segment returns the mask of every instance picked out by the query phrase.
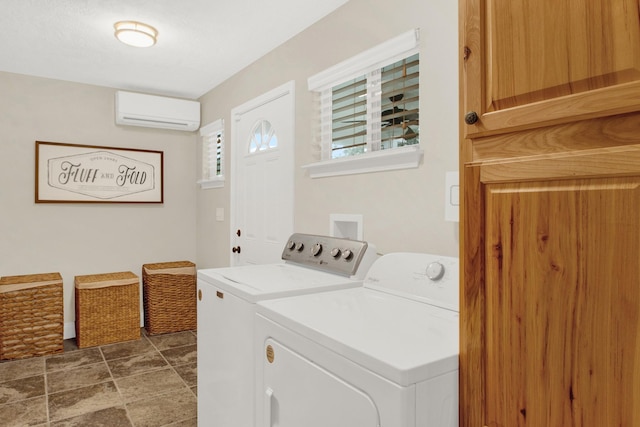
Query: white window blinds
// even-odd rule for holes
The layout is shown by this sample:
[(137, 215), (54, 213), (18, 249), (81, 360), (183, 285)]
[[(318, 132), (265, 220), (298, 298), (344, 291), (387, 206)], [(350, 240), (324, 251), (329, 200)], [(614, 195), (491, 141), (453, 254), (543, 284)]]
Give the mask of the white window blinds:
[(418, 31), (412, 30), (314, 76), (309, 79), (309, 88), (319, 94), (320, 131), (318, 132), (322, 155), (322, 159), (335, 159), (419, 143), (419, 72)]
[(224, 121), (220, 119), (208, 125), (203, 127), (200, 131), (202, 138), (202, 163), (201, 180), (198, 182), (202, 188), (214, 188), (223, 186), (224, 182)]

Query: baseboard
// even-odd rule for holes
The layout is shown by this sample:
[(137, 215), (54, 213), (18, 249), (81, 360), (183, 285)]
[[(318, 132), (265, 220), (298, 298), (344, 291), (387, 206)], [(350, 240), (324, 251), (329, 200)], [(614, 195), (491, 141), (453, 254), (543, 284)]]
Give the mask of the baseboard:
[(75, 338), (76, 334), (75, 327), (75, 322), (65, 322), (64, 324), (63, 339), (66, 339)]

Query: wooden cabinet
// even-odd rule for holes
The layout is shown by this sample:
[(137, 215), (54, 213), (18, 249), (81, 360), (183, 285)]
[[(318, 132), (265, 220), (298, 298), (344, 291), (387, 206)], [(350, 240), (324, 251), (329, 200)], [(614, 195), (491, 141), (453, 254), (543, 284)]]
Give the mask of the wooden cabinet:
[[(460, 0), (461, 190), (463, 195), (461, 222), (461, 302), (460, 425), (465, 427), (640, 426), (640, 355), (640, 31), (638, 0), (580, 0), (568, 2), (553, 0)], [(464, 115), (472, 111), (477, 113), (477, 123), (465, 124)]]
[(466, 126), (465, 133), (470, 136), (478, 136), (591, 118), (636, 111), (640, 94), (640, 24), (637, 0), (535, 0), (460, 0), (462, 53), (464, 60), (464, 112), (477, 112), (480, 120), (474, 124)]

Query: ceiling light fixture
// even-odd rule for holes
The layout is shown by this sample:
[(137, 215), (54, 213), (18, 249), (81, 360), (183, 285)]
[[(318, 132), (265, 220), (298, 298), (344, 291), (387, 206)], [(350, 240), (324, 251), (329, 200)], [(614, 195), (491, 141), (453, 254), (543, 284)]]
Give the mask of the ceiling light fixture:
[(114, 24), (115, 32), (115, 37), (122, 42), (129, 45), (137, 47), (149, 47), (154, 45), (157, 41), (158, 31), (153, 27), (143, 23), (135, 21), (119, 21)]

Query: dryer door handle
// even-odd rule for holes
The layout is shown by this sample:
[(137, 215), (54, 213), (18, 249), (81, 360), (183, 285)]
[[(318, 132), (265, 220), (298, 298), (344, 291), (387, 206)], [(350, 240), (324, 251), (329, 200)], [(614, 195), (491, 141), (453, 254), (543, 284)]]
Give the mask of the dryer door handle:
[(265, 391), (264, 415), (264, 426), (268, 427), (272, 427), (272, 415), (271, 411), (272, 411), (273, 390), (268, 387)]

